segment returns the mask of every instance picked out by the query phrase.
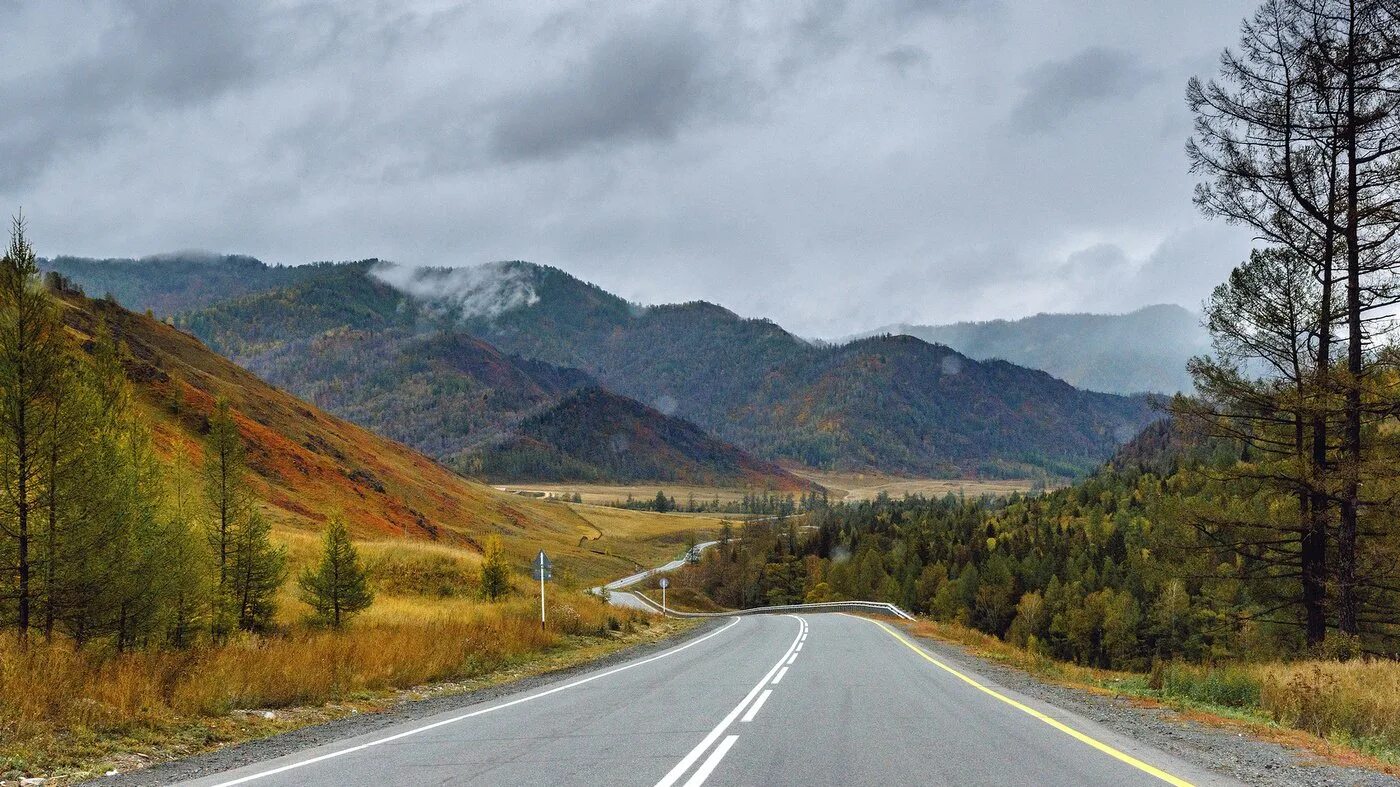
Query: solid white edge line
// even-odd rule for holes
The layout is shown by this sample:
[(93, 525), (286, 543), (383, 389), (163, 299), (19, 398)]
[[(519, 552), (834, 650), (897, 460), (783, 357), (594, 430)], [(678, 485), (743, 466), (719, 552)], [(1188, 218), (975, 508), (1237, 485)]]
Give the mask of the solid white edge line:
[(706, 780), (740, 736), (736, 735), (728, 735), (716, 748), (685, 784), (684, 787), (700, 787)]
[(773, 689), (765, 689), (762, 693), (741, 719), (741, 723), (747, 723), (752, 721), (770, 696), (772, 695)]
[(777, 674), (772, 681), (772, 685), (778, 685), (782, 679), (788, 671), (788, 667), (784, 666)]
[(318, 763), (467, 719), (510, 707), (547, 696), (662, 659), (690, 648), (729, 630), (742, 619), (736, 617), (732, 623), (716, 631), (662, 653), (540, 692), (503, 703), (417, 727), (406, 731), (268, 770), (217, 783), (214, 787), (230, 787)]
[[(672, 787), (696, 761), (733, 723), (764, 687), (793, 651), (797, 643), (796, 637), (788, 649), (730, 713), (723, 718), (708, 734), (657, 783), (655, 787)], [(804, 625), (805, 621), (795, 616), (789, 615)]]

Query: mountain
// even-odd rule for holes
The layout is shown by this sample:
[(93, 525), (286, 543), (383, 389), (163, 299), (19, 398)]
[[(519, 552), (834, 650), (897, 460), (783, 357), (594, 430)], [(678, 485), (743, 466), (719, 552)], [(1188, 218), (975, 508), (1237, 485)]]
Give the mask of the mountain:
[(501, 275), (529, 283), (530, 304), (493, 314), (459, 314), (461, 328), (511, 353), (583, 369), (612, 390), (694, 422), (719, 437), (765, 458), (824, 468), (871, 469), (913, 474), (1005, 476), (1044, 473), (1067, 476), (1093, 468), (1153, 417), (1148, 400), (1081, 391), (1045, 373), (1003, 362), (981, 363), (949, 349), (915, 339), (875, 338), (836, 347), (815, 346), (767, 320), (742, 318), (717, 305), (702, 302), (640, 308), (554, 268), (523, 263), (502, 264)]
[(183, 252), (135, 259), (125, 258), (100, 259), (63, 256), (39, 261), (42, 268), (60, 273), (68, 280), (78, 283), (91, 296), (111, 295), (114, 299), (132, 309), (153, 311), (157, 316), (168, 316), (215, 301), (292, 284), (314, 273), (317, 266), (286, 266), (270, 265), (245, 255), (220, 255), (203, 252)]
[(263, 382), (250, 372), (209, 350), (196, 338), (165, 323), (126, 310), (111, 301), (89, 299), (72, 291), (60, 294), (65, 322), (87, 348), (100, 322), (125, 346), (124, 367), (136, 394), (136, 402), (152, 426), (157, 452), (174, 464), (199, 463), (215, 399), (227, 399), (246, 446), (254, 487), (271, 521), (280, 528), (320, 531), (329, 515), (340, 515), (359, 537), (408, 537), (478, 548), (488, 534), (500, 534), (508, 551), (524, 562), (541, 547), (577, 566), (587, 565), (590, 576), (614, 576), (632, 569), (626, 560), (594, 554), (581, 539), (597, 537), (597, 528), (573, 509), (504, 493), (464, 478), (420, 453), (331, 415)]
[[(1081, 391), (1042, 372), (1002, 362), (983, 363), (943, 347), (912, 339), (874, 338), (836, 347), (809, 344), (768, 320), (746, 319), (710, 302), (641, 307), (554, 268), (517, 261), (462, 269), (408, 269), (367, 261), (323, 266), (288, 285), (274, 266), (248, 272), (269, 286), (265, 291), (216, 302), (180, 315), (176, 323), (275, 383), (337, 412), (467, 468), (486, 444), (508, 445), (516, 426), (560, 403), (569, 392), (596, 384), (690, 423), (761, 459), (818, 467), (946, 476), (1074, 475), (1094, 468), (1152, 418), (1148, 400)], [(451, 354), (478, 350), (465, 337), (478, 339), (521, 374), (503, 376), (524, 382), (521, 387), (484, 385)], [(564, 368), (583, 372), (553, 387), (541, 383), (562, 378)], [(186, 288), (180, 298), (203, 298), (207, 293)]]
[(625, 481), (662, 480), (702, 486), (766, 486), (779, 490), (807, 489), (810, 485), (775, 464), (758, 460), (729, 444), (715, 439), (689, 422), (663, 414), (636, 401), (595, 387), (572, 392), (555, 406), (518, 424), (510, 438), (484, 455), (483, 474), (493, 479), (551, 481)]
[[(227, 300), (180, 316), (178, 325), (205, 338), (211, 346), (272, 383), (352, 421), (420, 450), (462, 471), (496, 480), (549, 480), (612, 481), (705, 479), (707, 483), (796, 490), (806, 484), (776, 465), (760, 461), (699, 431), (695, 426), (616, 396), (596, 391), (598, 383), (585, 372), (507, 354), (455, 327), (457, 305), (413, 299), (368, 274), (372, 262), (323, 267), (290, 286)], [(627, 451), (591, 450), (588, 438), (602, 448), (626, 442)], [(572, 391), (595, 389), (593, 395), (570, 397)], [(573, 428), (562, 427), (563, 413), (576, 422)], [(541, 475), (523, 474), (528, 467)]]
[(1148, 402), (1079, 390), (1043, 372), (1000, 361), (978, 363), (946, 347), (902, 335), (861, 340), (830, 350), (815, 364), (808, 364), (800, 386), (783, 383), (790, 375), (780, 372), (765, 386), (771, 400), (761, 432), (787, 436), (777, 445), (783, 454), (810, 457), (815, 465), (826, 457), (839, 457), (862, 466), (944, 476), (1016, 477), (1041, 472), (1060, 477), (1075, 476), (1096, 465), (1152, 417)]
[(1041, 314), (1013, 321), (1001, 320), (935, 325), (892, 324), (860, 335), (903, 334), (946, 345), (978, 360), (999, 359), (1046, 371), (1080, 388), (1123, 394), (1146, 392), (1173, 393), (1192, 390), (1192, 382), (1185, 370), (1188, 358), (1210, 351), (1209, 339), (1197, 315), (1177, 305), (1153, 305), (1125, 314)]

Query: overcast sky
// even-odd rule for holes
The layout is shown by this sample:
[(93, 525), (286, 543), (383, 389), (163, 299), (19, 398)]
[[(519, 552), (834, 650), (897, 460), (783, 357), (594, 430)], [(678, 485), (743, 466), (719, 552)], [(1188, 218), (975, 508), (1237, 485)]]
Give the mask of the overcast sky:
[(461, 266), (508, 258), (551, 264), (642, 303), (711, 299), (747, 316), (767, 316), (804, 335), (833, 336), (896, 321), (935, 323), (1056, 311), (1121, 311), (1157, 301), (1195, 306), (1249, 248), (1245, 232), (1198, 217), (1183, 148), (1191, 126), (1182, 95), (1189, 75), (1210, 73), (1255, 1), (853, 0), (663, 3), (154, 3), (62, 5), (1, 0), (0, 191), (7, 212), (22, 204), (41, 255), (136, 256), (187, 249), (245, 253), (282, 264), (378, 256), (407, 264)]

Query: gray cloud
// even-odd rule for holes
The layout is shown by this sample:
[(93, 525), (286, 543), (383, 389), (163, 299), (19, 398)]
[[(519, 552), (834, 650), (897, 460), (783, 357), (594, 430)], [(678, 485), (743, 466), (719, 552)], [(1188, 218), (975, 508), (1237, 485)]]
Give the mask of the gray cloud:
[(646, 24), (628, 25), (597, 44), (581, 64), (567, 66), (564, 74), (521, 95), (509, 96), (491, 133), (492, 150), (506, 159), (526, 159), (566, 154), (582, 147), (617, 141), (668, 140), (695, 114), (717, 100), (707, 69), (707, 56), (714, 50), (702, 33), (682, 20), (653, 19)]
[(1012, 123), (1018, 128), (1029, 131), (1043, 131), (1054, 127), (1068, 116), (1085, 107), (1133, 96), (1155, 77), (1155, 73), (1129, 52), (1101, 46), (1092, 46), (1076, 53), (1070, 57), (1041, 64), (1022, 77), (1024, 95), (1011, 111)]
[(377, 257), (413, 266), (469, 266), (503, 258), (550, 263), (642, 303), (711, 299), (747, 316), (766, 316), (805, 336), (842, 335), (894, 320), (935, 323), (1055, 311), (1120, 310), (1168, 298), (1194, 307), (1241, 257), (1248, 237), (1196, 215), (1181, 145), (1188, 130), (1181, 95), (1185, 78), (1209, 66), (1257, 0), (1185, 0), (1186, 4), (1057, 0), (1037, 4), (951, 0), (832, 0), (675, 4), (405, 0), (394, 4), (326, 4), (317, 0), (248, 0), (158, 5), (16, 3), (1, 30), (0, 203), (24, 207), (41, 253), (110, 257), (197, 247), (285, 263)]
[(909, 45), (892, 48), (881, 55), (880, 59), (887, 64), (902, 77), (907, 77), (916, 75), (929, 69), (931, 61), (929, 53), (920, 47)]
[(12, 114), (0, 128), (0, 159), (10, 165), (0, 169), (0, 183), (22, 184), (44, 170), (65, 147), (95, 145), (132, 119), (132, 113), (177, 109), (214, 100), (229, 89), (257, 81), (264, 60), (255, 49), (260, 24), (246, 3), (127, 2), (111, 6), (111, 24), (96, 36), (91, 51), (65, 62), (61, 60), (35, 73), (14, 73), (0, 84), (0, 106), (26, 108), (18, 117)]

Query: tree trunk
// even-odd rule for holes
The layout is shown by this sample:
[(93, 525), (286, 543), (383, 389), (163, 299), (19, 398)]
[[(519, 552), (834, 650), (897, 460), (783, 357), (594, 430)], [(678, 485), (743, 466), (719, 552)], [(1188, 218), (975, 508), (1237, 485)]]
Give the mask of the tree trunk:
[[(1308, 520), (1301, 544), (1301, 562), (1305, 616), (1305, 635), (1308, 646), (1317, 646), (1324, 642), (1327, 629), (1326, 588), (1327, 566), (1327, 534), (1329, 502), (1326, 486), (1328, 463), (1328, 397), (1331, 390), (1331, 351), (1333, 318), (1332, 309), (1335, 235), (1330, 225), (1324, 235), (1317, 356), (1315, 361), (1313, 395), (1316, 403), (1311, 412), (1311, 486), (1307, 507)], [(1329, 199), (1328, 214), (1332, 216), (1333, 206)]]
[(17, 485), (18, 499), (17, 503), (18, 551), (18, 636), (21, 643), (27, 642), (30, 622), (30, 602), (29, 509), (29, 451), (24, 402), (20, 402), (17, 416)]
[(56, 606), (55, 588), (57, 573), (57, 520), (59, 445), (57, 435), (60, 417), (59, 410), (56, 402), (52, 409), (51, 431), (48, 461), (48, 482), (46, 491), (47, 503), (47, 518), (43, 629), (46, 642), (51, 642), (55, 623)]
[[(1347, 103), (1346, 268), (1346, 310), (1348, 335), (1346, 387), (1344, 402), (1343, 448), (1345, 469), (1339, 507), (1340, 517), (1337, 542), (1338, 622), (1343, 634), (1358, 634), (1358, 612), (1356, 562), (1356, 545), (1359, 509), (1359, 478), (1361, 454), (1361, 391), (1363, 363), (1360, 266), (1361, 262), (1360, 235), (1358, 224), (1360, 195), (1357, 160), (1356, 53), (1353, 48), (1348, 54), (1346, 98)], [(1355, 30), (1348, 29), (1348, 46), (1355, 47)], [(1355, 11), (1353, 3), (1351, 25), (1355, 25)]]

